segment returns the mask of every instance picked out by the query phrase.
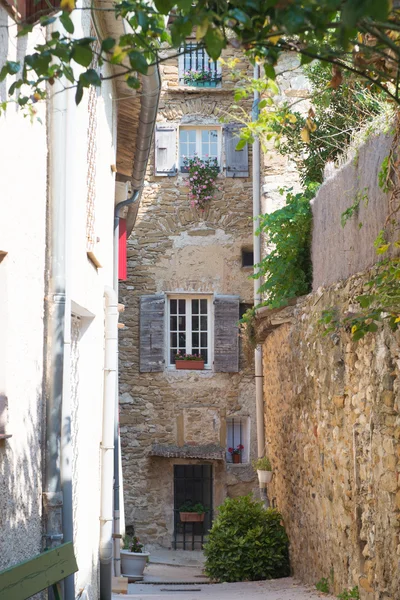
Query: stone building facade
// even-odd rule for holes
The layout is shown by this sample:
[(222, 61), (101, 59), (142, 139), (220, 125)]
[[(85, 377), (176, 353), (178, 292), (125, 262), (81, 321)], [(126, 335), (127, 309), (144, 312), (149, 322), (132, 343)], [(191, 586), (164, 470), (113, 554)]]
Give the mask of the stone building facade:
[[(161, 67), (163, 81), (153, 154), (150, 159), (146, 183), (134, 230), (128, 242), (128, 279), (120, 288), (120, 301), (126, 306), (122, 317), (125, 327), (120, 333), (120, 418), (124, 484), (126, 526), (133, 526), (143, 542), (168, 547), (198, 549), (216, 508), (228, 496), (242, 495), (257, 489), (256, 477), (250, 463), (256, 452), (255, 427), (255, 391), (253, 365), (240, 353), (237, 323), (241, 313), (253, 301), (252, 262), (252, 204), (251, 149), (234, 150), (237, 142), (230, 124), (222, 124), (221, 119), (230, 109), (234, 84), (229, 77), (229, 67), (216, 65), (215, 80), (206, 87), (186, 85), (182, 78), (188, 66), (175, 56), (166, 57)], [(188, 196), (188, 175), (182, 171), (182, 152), (191, 153), (194, 147), (199, 156), (216, 155), (220, 169), (215, 196), (204, 212), (191, 207)], [(176, 370), (173, 355), (179, 339), (183, 350), (195, 352), (200, 319), (202, 353), (207, 360), (204, 370)], [(177, 511), (184, 501), (201, 502), (209, 509), (204, 524), (182, 526)], [(227, 446), (243, 444), (242, 464), (231, 464)], [(242, 58), (238, 67), (252, 71)], [(201, 60), (194, 49), (191, 56), (193, 62)], [(177, 319), (184, 329), (175, 334)], [(233, 51), (227, 51), (222, 58), (233, 57)]]

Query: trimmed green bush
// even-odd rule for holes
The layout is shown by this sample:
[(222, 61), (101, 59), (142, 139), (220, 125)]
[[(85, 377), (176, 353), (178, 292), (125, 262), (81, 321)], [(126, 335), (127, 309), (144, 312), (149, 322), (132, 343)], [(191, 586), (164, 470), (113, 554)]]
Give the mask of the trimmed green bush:
[(205, 570), (207, 576), (214, 580), (222, 582), (251, 581), (284, 577), (290, 574), (288, 543), (288, 538), (281, 522), (282, 517), (276, 509), (265, 509), (262, 502), (254, 500), (251, 495), (226, 500), (219, 508), (219, 513), (212, 526), (204, 551), (206, 559)]

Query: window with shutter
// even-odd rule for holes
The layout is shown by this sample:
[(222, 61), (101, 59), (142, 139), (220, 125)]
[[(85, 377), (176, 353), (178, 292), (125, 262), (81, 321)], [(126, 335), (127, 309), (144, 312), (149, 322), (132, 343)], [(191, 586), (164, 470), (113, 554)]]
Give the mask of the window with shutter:
[(226, 125), (224, 130), (226, 165), (226, 177), (249, 177), (248, 151), (248, 147), (247, 143), (241, 150), (236, 150), (236, 147), (239, 141), (239, 134), (241, 126), (236, 124)]
[(239, 313), (239, 296), (217, 295), (214, 300), (214, 369), (218, 372), (239, 372), (239, 333), (238, 329)]
[(211, 367), (212, 356), (210, 344), (211, 336), (211, 316), (210, 312), (211, 296), (181, 295), (178, 296), (172, 295), (168, 297), (168, 366), (171, 367), (175, 366), (175, 357), (178, 353), (202, 355), (206, 369)]
[(172, 176), (177, 174), (176, 158), (177, 154), (177, 127), (173, 124), (157, 124), (155, 134), (155, 176)]
[(221, 128), (217, 126), (214, 125), (210, 126), (195, 127), (191, 126), (181, 126), (179, 129), (179, 164), (181, 172), (188, 172), (189, 169), (184, 164), (185, 157), (190, 158), (197, 156), (202, 159), (210, 158), (215, 160), (220, 166), (221, 144)]
[(140, 296), (140, 372), (155, 372), (164, 370), (165, 340), (165, 299), (164, 294), (155, 294), (157, 295)]

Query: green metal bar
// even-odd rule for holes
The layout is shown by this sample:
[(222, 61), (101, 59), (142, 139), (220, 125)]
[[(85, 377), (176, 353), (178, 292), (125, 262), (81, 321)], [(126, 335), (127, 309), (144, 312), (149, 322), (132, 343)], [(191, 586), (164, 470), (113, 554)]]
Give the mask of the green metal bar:
[[(0, 600), (26, 600), (35, 594), (47, 588), (52, 586), (78, 570), (73, 548), (72, 541), (40, 554), (33, 558), (8, 568), (0, 573)], [(58, 589), (55, 595), (56, 600), (59, 600)]]

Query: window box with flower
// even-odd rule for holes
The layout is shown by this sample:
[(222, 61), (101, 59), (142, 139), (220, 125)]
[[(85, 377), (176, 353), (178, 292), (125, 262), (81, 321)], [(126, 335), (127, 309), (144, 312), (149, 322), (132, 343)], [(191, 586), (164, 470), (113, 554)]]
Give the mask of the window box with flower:
[(235, 447), (237, 448), (231, 448), (233, 447), (228, 448), (228, 452), (230, 453), (232, 458), (232, 462), (235, 464), (240, 464), (242, 461), (242, 453), (244, 449), (244, 445), (240, 444)]
[(175, 365), (176, 369), (181, 370), (204, 370), (204, 357), (200, 354), (187, 354), (180, 350), (175, 356)]
[(184, 72), (183, 77), (184, 84), (194, 87), (216, 87), (221, 81), (222, 77), (213, 70), (208, 70), (198, 69), (196, 70), (189, 70)]

